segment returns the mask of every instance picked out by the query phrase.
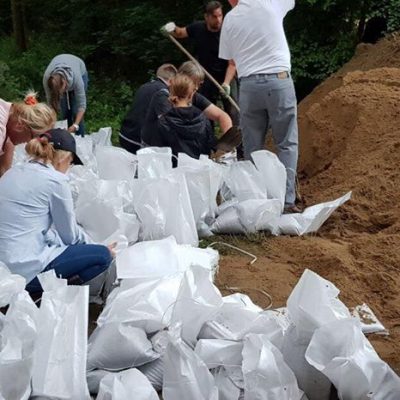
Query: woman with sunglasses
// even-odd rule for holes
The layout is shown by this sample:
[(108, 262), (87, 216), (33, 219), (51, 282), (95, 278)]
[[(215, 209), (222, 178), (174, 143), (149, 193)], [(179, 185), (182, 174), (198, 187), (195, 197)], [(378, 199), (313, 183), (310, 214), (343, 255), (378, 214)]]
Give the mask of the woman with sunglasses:
[(53, 127), (56, 120), (55, 112), (46, 104), (37, 102), (36, 93), (30, 92), (26, 96), (23, 102), (11, 103), (0, 99), (0, 177), (11, 167), (14, 151), (14, 146), (21, 143), (27, 142), (33, 138), (35, 134), (43, 133)]
[(27, 163), (12, 167), (0, 180), (0, 261), (4, 262), (13, 273), (22, 275), (28, 284), (26, 288), (29, 292), (34, 293), (43, 291), (36, 275), (53, 268), (57, 275), (74, 284), (86, 283), (105, 271), (111, 265), (113, 246), (108, 247), (99, 245), (86, 244), (88, 239), (76, 222), (74, 213), (72, 196), (66, 173), (71, 164), (83, 164), (76, 153), (75, 138), (67, 130), (54, 129), (29, 141), (26, 146), (26, 151), (30, 159)]

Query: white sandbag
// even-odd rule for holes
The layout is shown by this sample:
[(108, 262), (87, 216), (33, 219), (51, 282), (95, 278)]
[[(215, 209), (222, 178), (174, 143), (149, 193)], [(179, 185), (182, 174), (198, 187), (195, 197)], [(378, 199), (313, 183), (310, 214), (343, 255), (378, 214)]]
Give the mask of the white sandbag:
[(117, 254), (117, 273), (118, 279), (129, 279), (160, 278), (169, 275), (173, 275), (180, 272), (184, 272), (194, 265), (199, 265), (211, 271), (215, 270), (218, 264), (219, 258), (218, 251), (211, 249), (201, 249), (186, 245), (178, 245), (173, 235), (164, 239), (138, 243)]
[(214, 194), (216, 200), (217, 193), (211, 194), (211, 187), (209, 167), (206, 166), (202, 168), (182, 167), (176, 168), (185, 175), (194, 218), (199, 235), (202, 237), (211, 235), (211, 231), (209, 230), (208, 221), (210, 224), (214, 216), (211, 207), (211, 198)]
[(109, 180), (124, 180), (132, 182), (135, 176), (136, 170), (136, 157), (125, 149), (111, 146), (98, 146), (95, 151), (95, 155), (97, 162), (98, 172), (100, 179)]
[(212, 319), (216, 314), (222, 305), (222, 297), (220, 292), (216, 286), (212, 283), (210, 271), (194, 265), (191, 269), (185, 272), (173, 310), (171, 321), (173, 323), (182, 323), (182, 331), (181, 336), (188, 344), (193, 345), (196, 343), (198, 335), (202, 327), (205, 322)]
[(371, 398), (375, 400), (394, 400), (400, 398), (400, 379), (385, 362), (381, 360), (362, 332), (359, 321), (352, 319), (331, 322), (315, 331), (306, 353), (306, 360), (330, 379), (338, 391), (339, 399), (344, 400), (362, 400)]
[(173, 307), (172, 307), (176, 301), (182, 278), (182, 274), (179, 274), (158, 279), (151, 279), (140, 282), (127, 280), (123, 280), (120, 287), (114, 289), (110, 295), (104, 308), (97, 321), (98, 326), (113, 322), (128, 323), (133, 326), (144, 329), (147, 334), (153, 333), (163, 329), (169, 324)]
[(282, 205), (280, 201), (276, 199), (253, 199), (239, 202), (236, 206), (241, 224), (243, 225), (248, 233), (253, 233), (268, 229), (270, 222), (280, 216), (281, 214)]
[(117, 374), (117, 372), (112, 372), (104, 370), (95, 370), (91, 371), (88, 371), (86, 376), (89, 393), (93, 395), (98, 393), (99, 389), (100, 382), (106, 375), (111, 374)]
[(172, 170), (172, 152), (171, 148), (165, 147), (147, 147), (139, 150), (136, 152), (138, 163), (138, 175), (139, 179), (156, 178), (166, 177)]
[(89, 181), (80, 181), (76, 182), (79, 194), (76, 204), (75, 210), (77, 221), (94, 242), (108, 245), (114, 241), (121, 235), (125, 236), (129, 242), (135, 242), (138, 238), (140, 223), (136, 216), (126, 211), (132, 201), (133, 194), (128, 182), (124, 181), (98, 180), (96, 179)]
[(164, 238), (173, 235), (179, 244), (187, 244), (198, 247), (198, 236), (186, 182), (184, 174), (175, 172), (170, 174), (167, 178), (151, 179), (140, 179), (135, 182), (134, 187), (135, 196), (134, 198), (135, 210), (142, 224), (142, 229), (140, 235), (143, 240), (155, 240)]
[(242, 355), (243, 343), (229, 340), (211, 339), (202, 339), (197, 342), (194, 352), (202, 359), (209, 369), (216, 368), (221, 366), (228, 367), (241, 367), (242, 363)]
[(112, 146), (111, 140), (112, 134), (112, 128), (110, 127), (104, 127), (106, 128), (102, 128), (97, 132), (91, 133), (90, 136), (92, 140), (95, 147), (104, 146)]
[(229, 171), (225, 177), (225, 182), (234, 196), (240, 201), (243, 201), (253, 199), (267, 199), (267, 192), (266, 183), (261, 173), (259, 172), (251, 161), (240, 161), (230, 165)]
[(66, 119), (64, 120), (59, 120), (55, 122), (54, 127), (56, 129), (63, 129), (67, 130), (68, 128), (68, 120)]
[(307, 208), (300, 214), (284, 214), (270, 225), (270, 229), (271, 233), (277, 235), (281, 234), (294, 235), (302, 235), (310, 233), (317, 232), (324, 223), (331, 215), (335, 210), (346, 202), (351, 199), (351, 192), (348, 192), (347, 194), (333, 201), (318, 204)]
[(228, 375), (223, 367), (214, 370), (213, 373), (215, 379), (215, 383), (218, 389), (219, 395), (219, 400), (239, 400), (241, 391), (233, 382)]
[(155, 390), (159, 391), (162, 389), (164, 373), (164, 355), (170, 339), (168, 331), (163, 330), (157, 333), (150, 338), (154, 351), (158, 353), (160, 356), (159, 358), (153, 361), (138, 368), (149, 380)]
[(288, 298), (287, 305), (291, 318), (296, 327), (297, 334), (300, 339), (310, 340), (315, 330), (328, 323), (339, 320), (350, 318), (350, 313), (348, 309), (338, 298), (340, 292), (332, 283), (310, 270), (306, 269), (299, 281)]
[(280, 211), (282, 212), (284, 208), (286, 192), (287, 173), (285, 167), (276, 155), (276, 154), (266, 150), (260, 150), (250, 154), (258, 170), (262, 175), (266, 183), (268, 199), (278, 199), (280, 206)]
[(294, 325), (291, 325), (285, 332), (281, 351), (286, 363), (294, 373), (297, 379), (299, 388), (307, 394), (309, 400), (330, 400), (331, 391), (332, 385), (328, 378), (306, 361), (305, 354), (309, 344), (309, 340), (300, 339), (297, 335), (296, 330)]
[(246, 229), (243, 225), (240, 220), (238, 211), (235, 206), (231, 206), (222, 211), (221, 213), (214, 222), (211, 227), (212, 232), (216, 234), (220, 233), (221, 234), (246, 234)]
[(192, 400), (218, 400), (218, 391), (213, 377), (204, 363), (186, 343), (182, 339), (179, 334), (179, 329), (175, 327), (171, 330), (170, 343), (168, 344), (164, 359), (164, 372), (163, 395), (163, 400), (175, 400), (179, 399)]
[(281, 353), (264, 335), (250, 334), (244, 338), (243, 355), (243, 372), (245, 388), (244, 397), (245, 400), (300, 400), (304, 394), (298, 387), (296, 378), (294, 374), (284, 361)]
[(8, 400), (9, 399), (27, 400), (30, 396), (31, 392), (31, 380), (33, 369), (33, 360), (34, 346), (37, 335), (37, 318), (38, 310), (29, 295), (26, 291), (22, 291), (13, 296), (8, 310), (6, 315), (3, 319), (0, 329), (0, 399)]
[(54, 269), (38, 276), (44, 291), (38, 316), (38, 334), (35, 347), (33, 375), (32, 382), (33, 395), (53, 398), (72, 399), (90, 399), (86, 381), (87, 338), (88, 320), (88, 303), (89, 291), (87, 286), (66, 286), (66, 280), (56, 279)]
[(12, 274), (9, 270), (5, 264), (0, 261), (0, 308), (5, 306), (9, 304), (13, 295), (21, 292), (24, 290), (26, 283), (25, 278), (17, 274)]
[(94, 148), (94, 144), (90, 134), (83, 137), (76, 135), (75, 136), (76, 148), (76, 152), (79, 157), (83, 163), (85, 168), (87, 168), (97, 173), (97, 164), (96, 159), (93, 152)]
[(123, 371), (117, 374), (107, 375), (100, 381), (99, 392), (96, 400), (128, 400), (132, 399), (139, 400), (160, 400), (156, 392), (146, 377), (137, 369), (128, 369), (130, 370)]
[(100, 369), (113, 371), (117, 371), (140, 366), (157, 359), (159, 355), (153, 351), (151, 342), (147, 338), (146, 334), (143, 329), (132, 326), (126, 323), (111, 322), (96, 328), (89, 339), (88, 347), (87, 368), (89, 370)]

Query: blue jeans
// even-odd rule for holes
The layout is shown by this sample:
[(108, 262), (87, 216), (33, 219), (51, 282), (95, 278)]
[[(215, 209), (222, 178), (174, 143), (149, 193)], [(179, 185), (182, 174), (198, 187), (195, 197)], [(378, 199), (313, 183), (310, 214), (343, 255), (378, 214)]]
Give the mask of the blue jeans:
[(266, 135), (269, 125), (272, 129), (272, 135), (279, 159), (287, 169), (287, 186), (285, 204), (289, 206), (294, 204), (296, 196), (295, 190), (298, 153), (297, 101), (293, 82), (290, 76), (281, 79), (275, 74), (261, 74), (242, 78), (240, 82), (240, 94), (239, 99), (241, 114), (241, 124), (245, 159), (251, 160), (251, 152), (264, 149)]
[[(70, 246), (47, 266), (44, 271), (54, 269), (57, 276), (69, 280), (71, 284), (83, 284), (91, 280), (106, 270), (110, 265), (112, 261), (112, 256), (107, 246), (86, 244), (80, 244)], [(42, 288), (37, 277), (36, 277), (26, 286), (26, 290), (31, 293), (41, 292)]]
[[(64, 94), (61, 100), (60, 106), (61, 112), (61, 119), (68, 119), (68, 128), (74, 123), (77, 112), (77, 107), (75, 95), (74, 91), (69, 91)], [(85, 127), (84, 120), (83, 117), (80, 123), (78, 131), (75, 133), (83, 137), (85, 134)], [(85, 93), (87, 93), (88, 83), (89, 80), (87, 72), (82, 77), (84, 83)], [(69, 106), (68, 103), (68, 98), (69, 96)]]

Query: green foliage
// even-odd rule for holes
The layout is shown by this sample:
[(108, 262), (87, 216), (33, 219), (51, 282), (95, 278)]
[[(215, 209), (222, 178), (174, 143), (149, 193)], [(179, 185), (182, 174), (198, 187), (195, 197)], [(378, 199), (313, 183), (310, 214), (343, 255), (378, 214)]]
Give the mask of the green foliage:
[[(31, 0), (25, 3), (29, 36), (29, 50), (23, 53), (18, 52), (9, 36), (12, 30), (10, 0), (0, 0), (0, 55), (0, 96), (10, 100), (18, 100), (27, 89), (33, 88), (41, 93), (43, 100), (42, 75), (50, 59), (60, 53), (72, 53), (83, 58), (89, 70), (88, 112), (86, 116), (87, 126), (92, 132), (102, 126), (112, 126), (114, 132), (118, 131), (122, 119), (132, 100), (135, 88), (149, 79), (161, 63), (170, 62), (178, 65), (186, 59), (170, 42), (159, 33), (160, 26), (173, 19), (180, 27), (202, 17), (202, 2), (196, 0), (71, 0), (67, 2), (58, 0)], [(386, 18), (389, 32), (400, 29), (400, 0), (296, 0), (296, 8), (285, 18), (285, 28), (292, 55), (292, 68), (299, 99), (310, 92), (313, 87), (343, 65), (352, 55), (368, 19), (374, 17)], [(225, 2), (225, 12), (229, 11), (229, 5)]]

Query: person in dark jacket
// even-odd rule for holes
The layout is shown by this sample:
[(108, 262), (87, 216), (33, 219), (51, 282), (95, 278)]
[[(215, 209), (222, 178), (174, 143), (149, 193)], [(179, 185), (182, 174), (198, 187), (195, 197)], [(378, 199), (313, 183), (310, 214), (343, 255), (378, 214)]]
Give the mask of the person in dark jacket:
[(168, 89), (171, 79), (176, 75), (177, 71), (175, 67), (171, 64), (163, 64), (158, 69), (156, 74), (158, 78), (146, 83), (139, 88), (136, 93), (131, 108), (126, 116), (123, 120), (119, 136), (120, 146), (130, 152), (136, 155), (136, 151), (141, 148), (141, 131), (143, 127), (146, 114), (148, 108), (153, 95), (161, 89)]
[(208, 119), (205, 116), (198, 108), (192, 105), (192, 99), (196, 89), (194, 82), (188, 77), (182, 74), (177, 74), (175, 78), (171, 82), (169, 99), (173, 106), (169, 111), (159, 117), (158, 124), (158, 129), (159, 137), (161, 141), (158, 145), (163, 146), (171, 147), (173, 154), (184, 153), (197, 160), (201, 154), (210, 155), (215, 145), (216, 141), (214, 134)]

